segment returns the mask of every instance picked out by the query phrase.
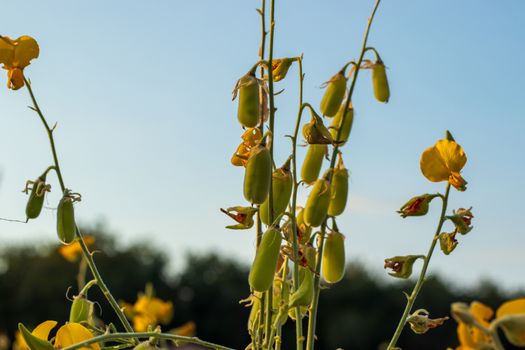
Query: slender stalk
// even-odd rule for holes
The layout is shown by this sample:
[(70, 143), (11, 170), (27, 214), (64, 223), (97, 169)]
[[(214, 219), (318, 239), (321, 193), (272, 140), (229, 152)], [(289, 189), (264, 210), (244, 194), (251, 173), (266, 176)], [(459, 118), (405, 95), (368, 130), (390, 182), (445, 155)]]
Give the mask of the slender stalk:
[[(303, 104), (303, 87), (304, 77), (302, 63), (302, 57), (298, 58), (299, 74), (299, 108), (294, 133), (292, 137), (292, 173), (293, 181), (292, 204), (292, 228), (293, 236), (292, 240), (294, 262), (293, 267), (293, 290), (298, 289), (299, 279), (299, 267), (297, 263), (299, 254), (298, 251), (298, 235), (296, 217), (297, 195), (299, 184), (297, 173), (297, 162), (296, 158), (297, 140), (303, 111), (305, 107)], [(302, 350), (304, 340), (302, 326), (302, 321), (299, 316), (300, 314), (300, 308), (299, 305), (296, 309), (297, 320), (296, 321), (296, 350)]]
[(439, 235), (443, 225), (446, 220), (446, 212), (450, 190), (450, 184), (447, 184), (446, 191), (444, 196), (440, 218), (430, 246), (426, 256), (425, 257), (423, 266), (413, 291), (407, 299), (407, 303), (398, 325), (392, 338), (386, 350), (391, 350), (395, 348), (397, 342), (402, 332), (414, 303), (424, 283), (427, 270), (436, 245), (439, 239)]
[[(355, 64), (355, 68), (353, 76), (346, 101), (343, 109), (344, 113), (340, 125), (344, 125), (345, 120), (347, 116), (347, 110), (350, 105), (360, 69), (364, 56), (367, 50), (367, 43), (369, 34), (375, 15), (382, 0), (376, 0), (370, 16), (369, 16), (358, 60)], [(314, 280), (314, 298), (309, 311), (309, 321), (308, 325), (307, 350), (313, 350), (315, 334), (317, 310), (320, 291), (320, 278), (318, 273)], [(326, 227), (326, 218), (321, 227), (321, 232), (319, 238), (319, 243), (316, 261), (316, 271), (320, 272), (321, 261), (324, 245), (324, 238)], [(330, 168), (334, 168), (339, 150), (339, 145), (335, 144), (331, 157)], [(340, 139), (342, 128), (338, 128), (336, 140)], [(352, 61), (345, 65), (345, 68), (352, 63)], [(331, 182), (331, 175), (328, 180)]]
[(113, 341), (117, 341), (121, 339), (146, 339), (150, 338), (171, 340), (176, 343), (190, 343), (200, 345), (210, 349), (223, 350), (234, 350), (234, 349), (202, 340), (196, 337), (189, 337), (165, 333), (149, 332), (139, 332), (135, 333), (118, 333), (106, 334), (88, 339), (73, 345), (64, 348), (61, 350), (75, 350), (81, 348), (88, 347), (90, 344), (108, 342)]
[[(261, 8), (259, 11), (261, 18), (261, 45), (259, 51), (259, 55), (260, 61), (264, 61), (265, 57), (266, 35), (267, 35), (266, 26), (266, 17), (265, 19), (266, 11), (266, 0), (261, 0)], [(260, 119), (259, 128), (262, 134), (264, 134), (264, 123), (263, 112), (265, 107), (261, 102), (260, 109), (260, 114), (261, 118)], [(260, 78), (263, 79), (265, 70), (264, 69), (264, 65), (260, 65)], [(262, 94), (264, 93), (261, 89), (260, 94), (261, 100), (262, 102)]]
[[(91, 271), (98, 286), (101, 290), (118, 317), (127, 332), (134, 332), (129, 322), (123, 312), (105, 284), (93, 260), (92, 255), (87, 246), (77, 226), (76, 228), (77, 239), (82, 249), (85, 260)], [(33, 105), (32, 109), (38, 114), (46, 130), (50, 144), (54, 162), (54, 168), (58, 178), (62, 192), (66, 190), (59, 162), (53, 135), (54, 126), (51, 129), (41, 110), (36, 100), (29, 81), (25, 78), (24, 78), (26, 86), (30, 95)]]
[[(272, 162), (274, 164), (274, 152), (273, 148), (274, 138), (274, 121), (275, 117), (274, 94), (274, 87), (272, 67), (273, 63), (274, 36), (275, 28), (275, 0), (270, 0), (270, 24), (268, 62), (269, 62), (268, 71), (269, 108), (269, 130), (271, 134), (270, 136), (269, 149)], [(270, 340), (269, 338), (271, 331), (272, 309), (272, 304), (273, 288), (272, 287), (266, 292), (265, 325), (265, 339), (264, 344), (268, 344)], [(270, 176), (269, 204), (269, 222), (274, 222), (273, 190), (273, 176)]]
[(77, 282), (78, 290), (82, 290), (86, 284), (85, 279), (86, 281), (87, 264), (84, 257), (82, 257), (79, 263), (79, 268), (77, 276)]

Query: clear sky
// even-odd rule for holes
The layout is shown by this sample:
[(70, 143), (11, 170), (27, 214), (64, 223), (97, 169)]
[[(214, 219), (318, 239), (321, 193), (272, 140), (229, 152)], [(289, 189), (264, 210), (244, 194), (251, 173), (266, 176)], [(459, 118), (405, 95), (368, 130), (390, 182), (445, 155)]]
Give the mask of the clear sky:
[[(103, 219), (124, 243), (147, 240), (169, 253), (177, 267), (187, 249), (202, 252), (214, 250), (248, 262), (253, 256), (255, 234), (251, 231), (230, 231), (223, 228), (231, 223), (218, 208), (245, 204), (242, 193), (243, 170), (230, 165), (229, 160), (240, 139), (241, 130), (236, 119), (236, 103), (230, 100), (235, 81), (256, 62), (260, 38), (259, 1), (64, 1), (29, 1), (3, 3), (0, 34), (15, 37), (29, 33), (39, 41), (42, 54), (26, 71), (49, 122), (57, 121), (56, 138), (67, 186), (83, 194), (83, 201), (75, 208), (81, 224)], [(356, 117), (351, 139), (344, 149), (344, 159), (351, 172), (349, 206), (338, 222), (346, 236), (348, 259), (362, 261), (380, 274), (385, 256), (426, 253), (440, 211), (436, 200), (428, 217), (401, 219), (395, 212), (410, 196), (444, 190), (444, 184), (429, 183), (419, 172), (419, 154), (450, 129), (469, 157), (463, 176), (470, 182), (466, 193), (452, 192), (451, 208), (473, 206), (475, 230), (460, 239), (459, 247), (447, 258), (438, 251), (430, 267), (460, 284), (470, 284), (488, 276), (510, 288), (525, 287), (524, 185), (525, 113), (524, 103), (525, 59), (525, 3), (521, 0), (496, 1), (482, 0), (400, 1), (384, 0), (377, 14), (368, 43), (378, 49), (388, 68), (392, 96), (389, 104), (378, 104), (373, 98), (369, 71), (360, 75), (354, 98)], [(357, 57), (372, 0), (343, 1), (277, 0), (275, 48), (276, 58), (304, 54), (305, 100), (318, 107), (323, 91), (319, 87), (347, 61)], [(46, 136), (35, 114), (26, 107), (30, 102), (26, 90), (14, 92), (4, 89), (6, 77), (2, 71), (0, 95), (0, 217), (23, 218), (27, 197), (20, 192), (26, 180), (37, 177), (51, 162)], [(290, 142), (283, 136), (292, 132), (297, 108), (297, 69), (293, 66), (286, 80), (277, 86), (286, 90), (276, 98), (276, 163), (282, 163), (290, 152)], [(26, 225), (0, 222), (0, 243), (55, 241), (55, 212), (47, 209), (38, 220)], [(60, 195), (55, 179), (53, 192), (48, 198), (48, 206), (55, 207)], [(303, 202), (309, 190), (302, 188), (299, 197)]]

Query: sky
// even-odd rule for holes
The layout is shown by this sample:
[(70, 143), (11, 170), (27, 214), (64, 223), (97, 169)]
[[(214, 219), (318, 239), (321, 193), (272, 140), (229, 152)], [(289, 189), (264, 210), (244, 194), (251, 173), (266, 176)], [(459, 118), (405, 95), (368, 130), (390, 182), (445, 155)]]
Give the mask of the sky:
[[(254, 232), (225, 230), (230, 221), (218, 208), (246, 204), (242, 193), (243, 169), (229, 165), (242, 131), (236, 119), (236, 103), (230, 100), (235, 82), (257, 61), (260, 36), (259, 1), (100, 1), (79, 2), (26, 0), (23, 7), (13, 2), (3, 3), (0, 34), (12, 37), (28, 34), (38, 39), (42, 54), (25, 70), (49, 123), (58, 122), (55, 135), (66, 186), (84, 195), (75, 210), (79, 224), (105, 223), (123, 245), (145, 240), (165, 251), (171, 259), (174, 271), (181, 266), (185, 252), (218, 252), (249, 263), (254, 255)], [(450, 130), (469, 158), (462, 175), (469, 181), (467, 192), (451, 191), (450, 208), (473, 207), (474, 229), (460, 240), (458, 248), (448, 257), (437, 251), (429, 268), (459, 286), (468, 286), (488, 277), (509, 290), (525, 287), (524, 186), (525, 112), (523, 96), (525, 49), (524, 2), (520, 0), (496, 1), (480, 0), (402, 1), (382, 0), (368, 42), (379, 51), (387, 67), (392, 97), (387, 105), (373, 99), (370, 71), (360, 73), (354, 97), (355, 121), (350, 140), (343, 149), (345, 162), (351, 173), (348, 208), (337, 221), (346, 238), (347, 260), (361, 262), (383, 277), (383, 260), (389, 256), (426, 253), (436, 226), (440, 209), (437, 200), (426, 217), (401, 219), (396, 212), (408, 199), (418, 194), (444, 191), (445, 183), (430, 183), (419, 171), (419, 155)], [(276, 0), (275, 57), (304, 56), (304, 100), (318, 108), (323, 92), (321, 86), (349, 60), (357, 58), (372, 0), (340, 1)], [(7, 91), (5, 72), (0, 72), (0, 217), (23, 219), (27, 197), (21, 193), (26, 180), (34, 179), (52, 162), (45, 132), (35, 114), (26, 107), (30, 102), (26, 90)], [(276, 163), (283, 163), (292, 150), (286, 135), (292, 133), (298, 106), (297, 67), (293, 66), (285, 80), (275, 85), (285, 91), (275, 98), (277, 107), (275, 137)], [(56, 242), (54, 209), (46, 209), (39, 219), (26, 224), (0, 222), (0, 244)], [(53, 188), (46, 205), (55, 208), (60, 196), (56, 179), (49, 177)], [(310, 189), (300, 188), (299, 202), (304, 203)], [(302, 160), (306, 149), (300, 148), (297, 159)]]

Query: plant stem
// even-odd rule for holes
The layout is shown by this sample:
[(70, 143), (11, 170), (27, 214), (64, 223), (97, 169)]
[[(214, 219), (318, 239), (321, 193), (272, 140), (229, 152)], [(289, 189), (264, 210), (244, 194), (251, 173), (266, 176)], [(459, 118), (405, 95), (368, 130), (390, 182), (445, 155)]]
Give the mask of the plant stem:
[[(296, 217), (297, 195), (299, 183), (297, 175), (297, 164), (296, 155), (298, 134), (302, 117), (302, 113), (304, 109), (303, 100), (303, 87), (304, 77), (302, 63), (302, 57), (298, 58), (299, 74), (299, 108), (294, 133), (292, 137), (292, 173), (293, 181), (292, 204), (292, 229), (293, 235), (292, 240), (294, 262), (293, 267), (293, 290), (297, 289), (299, 284), (299, 267), (297, 263), (298, 259), (298, 235)], [(302, 326), (302, 320), (299, 316), (300, 314), (300, 308), (299, 305), (296, 309), (297, 320), (296, 318), (296, 350), (302, 350), (304, 340)]]
[[(95, 264), (91, 253), (86, 245), (78, 227), (76, 225), (76, 231), (77, 239), (82, 249), (85, 260), (91, 271), (98, 286), (101, 290), (118, 317), (127, 332), (134, 332), (129, 322), (123, 312), (105, 284)], [(50, 144), (54, 162), (54, 168), (58, 178), (62, 192), (66, 190), (59, 162), (53, 135), (54, 127), (50, 128), (48, 123), (43, 114), (36, 100), (29, 81), (25, 77), (24, 79), (25, 83), (31, 98), (33, 105), (32, 109), (38, 114), (46, 130)]]
[(394, 334), (386, 350), (393, 350), (399, 338), (407, 321), (407, 318), (420, 291), (424, 283), (427, 270), (436, 245), (439, 239), (439, 235), (443, 225), (446, 220), (446, 213), (451, 184), (447, 184), (445, 195), (444, 194), (440, 219), (427, 254), (425, 257), (423, 266), (413, 291), (407, 299), (407, 303), (398, 325)]
[[(275, 117), (274, 96), (274, 87), (272, 67), (273, 63), (273, 50), (275, 26), (275, 0), (270, 0), (270, 28), (268, 62), (269, 62), (268, 73), (269, 105), (269, 130), (271, 134), (270, 137), (269, 147), (271, 162), (274, 163), (274, 152), (273, 148), (274, 138), (274, 121)], [(271, 331), (273, 286), (272, 285), (266, 293), (265, 324), (265, 339), (264, 344), (268, 344), (270, 340), (269, 338)], [(269, 199), (269, 222), (274, 222), (273, 190), (273, 176), (270, 174)]]
[[(313, 350), (314, 348), (316, 321), (317, 312), (320, 289), (320, 278), (319, 274), (321, 265), (322, 256), (324, 245), (324, 238), (326, 227), (326, 218), (321, 227), (321, 233), (319, 237), (319, 243), (316, 261), (316, 272), (318, 272), (314, 280), (314, 298), (309, 311), (309, 321), (308, 325), (307, 350)], [(343, 111), (344, 111), (340, 125), (344, 125), (345, 120), (347, 116), (348, 107), (349, 107), (357, 80), (358, 74), (366, 51), (368, 38), (371, 26), (381, 0), (376, 0), (370, 16), (369, 16), (358, 61), (355, 65), (355, 69)], [(339, 145), (335, 144), (331, 157), (330, 168), (334, 168), (339, 150)], [(338, 128), (336, 140), (339, 140), (342, 132), (342, 127)], [(331, 175), (328, 180), (331, 182)]]
[(92, 338), (64, 348), (61, 350), (75, 350), (89, 346), (90, 344), (114, 341), (121, 339), (130, 339), (151, 338), (172, 340), (173, 342), (190, 343), (200, 345), (210, 349), (223, 350), (234, 350), (234, 349), (205, 341), (204, 341), (196, 337), (189, 337), (165, 333), (149, 332), (138, 332), (136, 333), (118, 333), (106, 334)]

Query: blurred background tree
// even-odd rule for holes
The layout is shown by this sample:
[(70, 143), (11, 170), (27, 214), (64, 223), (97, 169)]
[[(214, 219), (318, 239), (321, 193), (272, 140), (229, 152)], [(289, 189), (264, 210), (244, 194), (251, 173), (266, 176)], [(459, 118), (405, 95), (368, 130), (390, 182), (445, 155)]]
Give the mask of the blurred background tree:
[[(122, 248), (103, 226), (85, 227), (83, 231), (96, 237), (95, 249), (99, 251), (95, 256), (99, 268), (114, 295), (120, 300), (133, 303), (149, 281), (154, 286), (156, 296), (174, 303), (174, 318), (164, 329), (177, 327), (188, 321), (195, 321), (197, 335), (204, 339), (242, 350), (250, 342), (245, 328), (249, 310), (238, 302), (250, 295), (247, 281), (248, 267), (234, 260), (211, 253), (201, 255), (187, 254), (185, 265), (175, 276), (168, 273), (169, 256), (146, 243), (138, 243)], [(318, 349), (380, 349), (390, 337), (404, 304), (403, 291), (409, 291), (412, 281), (388, 282), (370, 272), (363, 266), (354, 263), (348, 265), (346, 276), (341, 282), (321, 294), (318, 333)], [(67, 298), (77, 293), (76, 280), (78, 265), (67, 261), (57, 252), (58, 244), (33, 246), (1, 246), (0, 251), (0, 333), (4, 332), (12, 339), (19, 321), (32, 327), (45, 320), (52, 319), (62, 322), (68, 319), (70, 303)], [(433, 317), (448, 316), (451, 302), (479, 300), (493, 307), (514, 296), (524, 296), (524, 292), (509, 294), (487, 280), (470, 289), (460, 289), (439, 277), (431, 277), (414, 307), (428, 309)], [(457, 345), (456, 322), (450, 319), (444, 325), (421, 336), (406, 330), (398, 344), (404, 349), (440, 350)], [(97, 315), (118, 326), (118, 321), (96, 288), (89, 292), (90, 300), (98, 302)], [(288, 322), (284, 328), (284, 349), (293, 348), (293, 323)], [(507, 349), (514, 349), (507, 344)]]

